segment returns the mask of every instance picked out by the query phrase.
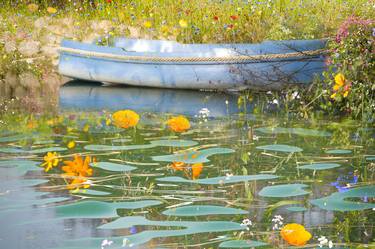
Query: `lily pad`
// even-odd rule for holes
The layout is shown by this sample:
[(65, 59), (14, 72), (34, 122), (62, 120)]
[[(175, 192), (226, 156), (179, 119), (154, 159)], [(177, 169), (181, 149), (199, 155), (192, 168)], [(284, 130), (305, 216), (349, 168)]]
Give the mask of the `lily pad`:
[(257, 149), (269, 151), (283, 152), (290, 153), (302, 152), (304, 150), (300, 148), (299, 147), (287, 145), (281, 144), (271, 144), (273, 145), (268, 145), (260, 146), (256, 147)]
[(121, 145), (117, 146), (113, 145), (87, 145), (84, 147), (86, 150), (99, 151), (112, 151), (123, 150), (121, 151), (128, 150), (147, 149), (156, 147), (160, 146), (167, 147), (188, 147), (193, 146), (198, 144), (197, 142), (189, 140), (153, 140), (155, 141), (150, 141), (150, 144), (130, 145)]
[(217, 154), (225, 154), (232, 153), (235, 151), (234, 150), (226, 148), (208, 148), (210, 149), (205, 149), (197, 151), (191, 151), (187, 153), (169, 155), (155, 156), (151, 158), (155, 161), (172, 162), (182, 162), (190, 164), (199, 163), (209, 162), (208, 157)]
[(303, 184), (283, 184), (285, 185), (280, 185), (270, 186), (264, 187), (259, 193), (260, 196), (267, 197), (289, 197), (305, 195), (311, 193), (302, 189), (308, 187), (307, 185)]
[(56, 207), (56, 216), (60, 218), (113, 218), (118, 217), (117, 209), (138, 209), (158, 205), (162, 203), (160, 201), (152, 200), (141, 200), (143, 201), (119, 202), (112, 202), (90, 201), (85, 201), (77, 202)]
[(349, 189), (348, 191), (342, 192), (338, 192), (334, 193), (329, 196), (314, 200), (310, 200), (310, 203), (319, 207), (326, 210), (343, 211), (350, 211), (370, 209), (375, 208), (375, 203), (369, 203), (357, 201), (344, 200), (350, 198), (375, 198), (375, 185), (370, 186), (361, 187)]
[(310, 136), (323, 137), (327, 137), (332, 135), (330, 132), (317, 130), (312, 129), (300, 128), (293, 128), (275, 127), (261, 127), (254, 130), (268, 134), (294, 134), (304, 136)]
[(156, 230), (146, 230), (136, 234), (124, 237), (128, 242), (135, 245), (143, 244), (155, 238), (161, 238), (178, 236), (182, 236), (201, 233), (226, 232), (230, 231), (243, 230), (246, 228), (239, 223), (224, 221), (210, 221), (206, 222), (192, 221), (153, 221), (149, 220), (142, 216), (130, 216), (119, 218), (112, 222), (102, 225), (97, 228), (102, 229), (125, 229), (130, 228), (134, 226), (147, 226), (170, 227), (176, 227), (180, 229)]
[(112, 193), (101, 191), (90, 189), (79, 189), (79, 190), (74, 192), (74, 194), (82, 194), (86, 195), (101, 196), (109, 195)]
[(230, 241), (225, 241), (219, 244), (219, 248), (251, 248), (258, 247), (267, 246), (268, 244), (264, 242), (249, 240), (228, 240)]
[(329, 150), (325, 151), (325, 153), (330, 154), (349, 154), (353, 152), (351, 150), (343, 149), (331, 149), (333, 150)]
[(314, 164), (309, 164), (300, 166), (299, 168), (302, 169), (319, 170), (322, 170), (336, 168), (341, 166), (340, 164), (334, 163), (312, 163)]
[(244, 210), (238, 209), (219, 206), (209, 205), (192, 205), (188, 206), (184, 206), (166, 210), (162, 212), (164, 215), (175, 216), (193, 216), (212, 215), (229, 214), (233, 215), (238, 214), (247, 214), (248, 212)]
[(185, 183), (191, 183), (208, 185), (215, 184), (224, 184), (242, 182), (248, 181), (265, 180), (269, 180), (278, 178), (279, 177), (275, 175), (265, 174), (259, 174), (257, 175), (249, 175), (235, 176), (227, 177), (225, 176), (209, 178), (193, 180), (186, 179), (181, 177), (168, 177), (158, 178), (155, 180), (160, 181), (166, 182)]
[(131, 171), (137, 168), (132, 166), (120, 164), (109, 162), (95, 162), (97, 163), (92, 163), (90, 164), (91, 166), (99, 168), (110, 171), (122, 172)]

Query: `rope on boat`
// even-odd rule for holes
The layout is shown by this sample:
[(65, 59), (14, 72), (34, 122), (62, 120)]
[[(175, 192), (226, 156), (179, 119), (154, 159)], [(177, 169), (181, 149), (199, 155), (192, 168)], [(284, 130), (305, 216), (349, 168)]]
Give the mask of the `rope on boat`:
[(314, 57), (322, 55), (327, 53), (327, 50), (324, 49), (295, 52), (280, 54), (249, 55), (221, 56), (223, 57), (170, 57), (150, 56), (128, 55), (123, 55), (100, 52), (90, 51), (78, 49), (61, 47), (58, 51), (68, 53), (75, 54), (87, 57), (92, 57), (108, 59), (121, 60), (127, 61), (148, 62), (159, 62), (163, 63), (178, 62), (213, 62), (230, 63), (250, 61), (268, 61), (276, 59), (286, 59), (308, 57)]

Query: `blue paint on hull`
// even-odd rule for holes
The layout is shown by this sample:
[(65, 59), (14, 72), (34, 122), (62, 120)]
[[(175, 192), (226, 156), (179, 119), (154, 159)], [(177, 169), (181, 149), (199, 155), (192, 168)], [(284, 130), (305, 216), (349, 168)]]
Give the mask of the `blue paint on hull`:
[[(322, 56), (281, 59), (274, 59), (262, 62), (254, 61), (238, 63), (193, 62), (177, 62), (127, 61), (123, 60), (84, 56), (70, 52), (61, 52), (60, 57), (59, 70), (61, 74), (76, 79), (140, 86), (169, 88), (192, 89), (235, 89), (254, 88), (264, 90), (279, 89), (291, 84), (309, 84), (316, 75), (320, 76), (324, 68), (324, 57)], [(289, 53), (315, 50), (324, 48), (325, 40), (291, 41), (268, 41), (258, 44), (181, 44), (169, 41), (139, 40), (121, 38), (116, 40), (113, 47), (107, 47), (70, 41), (63, 41), (62, 47), (116, 55), (122, 55), (168, 57), (218, 57), (240, 55), (256, 55)]]

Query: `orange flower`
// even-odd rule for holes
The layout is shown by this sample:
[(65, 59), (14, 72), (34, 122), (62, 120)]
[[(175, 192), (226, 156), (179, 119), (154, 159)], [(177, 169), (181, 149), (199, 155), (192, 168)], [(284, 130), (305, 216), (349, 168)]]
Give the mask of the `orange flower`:
[(283, 239), (291, 245), (298, 246), (302, 246), (306, 244), (308, 240), (310, 240), (312, 236), (309, 232), (305, 230), (304, 226), (300, 225), (301, 224), (291, 223), (293, 224), (288, 224), (283, 227), (280, 232), (281, 235)]
[(195, 163), (197, 164), (193, 164), (191, 168), (192, 168), (192, 179), (194, 180), (198, 178), (201, 173), (203, 168), (203, 164), (201, 163)]
[(64, 176), (68, 177), (72, 181), (68, 184), (67, 188), (71, 190), (74, 189), (78, 189), (81, 187), (87, 188), (90, 186), (86, 177), (91, 176), (92, 176), (93, 172), (92, 168), (89, 166), (90, 162), (94, 162), (95, 161), (94, 157), (92, 160), (90, 156), (86, 156), (84, 160), (83, 157), (79, 155), (75, 155), (73, 161), (64, 161), (65, 166), (62, 167), (62, 169), (65, 173)]
[(131, 110), (121, 110), (116, 112), (112, 115), (113, 123), (114, 125), (121, 128), (125, 128), (133, 127), (137, 125), (140, 118), (138, 114), (135, 112)]
[(174, 117), (172, 118), (167, 121), (167, 123), (170, 129), (175, 132), (183, 132), (189, 129), (190, 128), (190, 124), (189, 120), (185, 117), (181, 115), (182, 116)]
[(172, 167), (171, 168), (177, 171), (181, 171), (184, 170), (185, 166), (185, 163), (183, 162), (174, 162), (168, 166)]
[(62, 170), (69, 176), (83, 176), (81, 177), (91, 176), (93, 173), (93, 171), (89, 164), (92, 160), (90, 156), (86, 156), (84, 160), (82, 156), (80, 155), (74, 155), (74, 160), (72, 161), (64, 161), (65, 166), (62, 167)]

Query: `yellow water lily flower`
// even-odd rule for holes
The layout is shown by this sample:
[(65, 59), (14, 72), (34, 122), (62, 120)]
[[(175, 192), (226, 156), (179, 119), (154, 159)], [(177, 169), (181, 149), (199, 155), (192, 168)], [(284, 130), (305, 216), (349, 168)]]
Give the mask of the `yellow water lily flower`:
[(294, 223), (293, 223), (285, 225), (281, 230), (280, 233), (282, 237), (288, 244), (296, 246), (302, 246), (306, 244), (311, 238), (312, 236), (309, 232), (305, 230), (304, 226)]
[(82, 130), (85, 132), (88, 132), (90, 127), (88, 124), (85, 124)]
[(121, 128), (127, 128), (136, 126), (138, 124), (140, 117), (137, 113), (131, 110), (121, 110), (112, 114), (113, 124), (118, 127)]
[(51, 167), (56, 167), (61, 160), (60, 158), (59, 160), (59, 155), (55, 152), (48, 152), (43, 158), (45, 162), (41, 164), (41, 166), (45, 167), (45, 172), (49, 172), (48, 171), (53, 168)]
[(57, 13), (57, 9), (53, 7), (48, 7), (47, 10), (48, 13), (53, 14)]
[(76, 145), (75, 141), (69, 141), (67, 145), (67, 148), (72, 149), (76, 146)]
[(188, 24), (186, 20), (182, 19), (180, 19), (179, 22), (180, 27), (185, 28), (189, 25)]
[(190, 128), (190, 124), (189, 120), (185, 117), (181, 115), (181, 116), (174, 117), (168, 120), (167, 123), (170, 129), (175, 132), (183, 132), (189, 129)]

